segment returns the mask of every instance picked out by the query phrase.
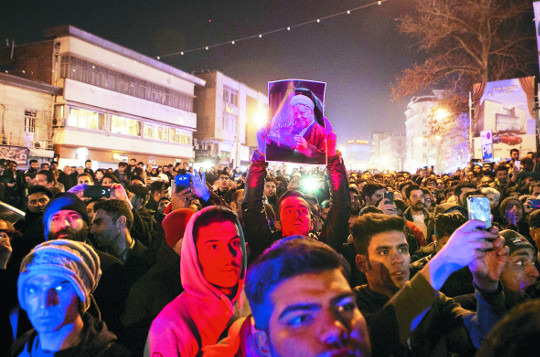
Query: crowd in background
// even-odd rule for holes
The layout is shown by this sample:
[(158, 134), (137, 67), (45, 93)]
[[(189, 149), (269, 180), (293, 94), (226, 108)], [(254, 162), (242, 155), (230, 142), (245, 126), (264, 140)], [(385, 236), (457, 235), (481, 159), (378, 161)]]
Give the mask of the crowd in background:
[[(473, 355), (484, 342), (484, 356), (497, 350), (493, 338), (483, 342), (498, 320), (510, 324), (514, 315), (522, 318), (521, 334), (538, 333), (538, 305), (521, 305), (539, 297), (538, 248), (540, 244), (540, 157), (536, 153), (520, 154), (515, 148), (508, 159), (494, 164), (472, 161), (468, 167), (446, 174), (435, 174), (427, 166), (414, 173), (400, 172), (346, 171), (338, 152), (329, 152), (327, 168), (268, 165), (257, 150), (247, 172), (221, 165), (206, 170), (179, 163), (155, 167), (131, 159), (115, 167), (93, 170), (89, 159), (84, 166), (59, 168), (57, 162), (39, 164), (32, 159), (27, 170), (18, 170), (15, 162), (7, 161), (0, 178), (0, 200), (24, 211), (25, 217), (14, 223), (0, 219), (1, 347), (1, 355), (32, 355), (33, 350), (48, 351), (28, 297), (37, 287), (30, 284), (39, 264), (59, 266), (76, 282), (81, 328), (87, 335), (68, 346), (79, 355), (144, 355), (190, 355), (265, 355), (256, 331), (267, 331), (267, 355), (309, 355), (314, 344), (357, 355), (435, 355)], [(320, 331), (302, 336), (319, 322), (310, 304), (290, 317), (277, 335), (281, 320), (274, 321), (266, 300), (270, 295), (275, 310), (282, 285), (299, 276), (309, 279), (317, 272), (322, 291), (331, 291), (341, 281), (346, 303), (332, 301), (339, 313), (346, 313), (343, 332), (330, 332), (327, 340), (301, 344), (324, 334)], [(218, 242), (199, 243), (200, 237), (227, 235), (233, 258), (229, 269), (239, 275), (229, 283), (221, 270), (213, 281), (203, 257), (207, 243), (211, 251), (220, 249)], [(489, 199), (493, 229), (469, 224), (467, 198), (480, 195)], [(81, 259), (71, 265), (45, 259), (56, 249)], [(108, 197), (89, 193), (88, 186), (110, 186)], [(175, 176), (189, 175), (190, 187), (177, 190)], [(170, 348), (171, 340), (181, 340), (180, 331), (192, 341)], [(85, 279), (75, 279), (84, 269)], [(387, 243), (375, 247), (378, 238)], [(190, 321), (181, 326), (172, 321)], [(86, 350), (75, 347), (86, 343)]]

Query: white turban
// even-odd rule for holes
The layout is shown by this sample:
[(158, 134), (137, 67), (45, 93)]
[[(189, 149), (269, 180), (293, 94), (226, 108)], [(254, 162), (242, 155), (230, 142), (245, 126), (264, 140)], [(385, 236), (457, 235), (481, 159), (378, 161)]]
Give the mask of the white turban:
[(304, 95), (300, 94), (299, 95), (295, 95), (290, 101), (290, 105), (291, 107), (296, 105), (301, 104), (308, 107), (313, 110), (315, 105), (314, 106), (314, 102), (308, 97)]

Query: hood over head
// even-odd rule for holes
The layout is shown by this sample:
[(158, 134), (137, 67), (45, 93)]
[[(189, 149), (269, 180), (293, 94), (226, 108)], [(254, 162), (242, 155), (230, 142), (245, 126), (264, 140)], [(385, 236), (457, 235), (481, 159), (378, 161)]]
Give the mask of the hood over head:
[(243, 290), (247, 266), (247, 256), (245, 240), (240, 222), (237, 217), (235, 225), (238, 229), (243, 255), (241, 273), (235, 296), (233, 297), (232, 301), (219, 289), (207, 281), (203, 273), (199, 262), (197, 250), (193, 233), (193, 228), (196, 221), (203, 215), (209, 214), (213, 211), (217, 214), (221, 211), (228, 211), (234, 214), (234, 212), (227, 208), (219, 206), (209, 206), (191, 216), (185, 231), (182, 244), (180, 270), (182, 285), (186, 293), (202, 300), (208, 300), (209, 296), (213, 296), (220, 300), (226, 301), (233, 306), (240, 297)]

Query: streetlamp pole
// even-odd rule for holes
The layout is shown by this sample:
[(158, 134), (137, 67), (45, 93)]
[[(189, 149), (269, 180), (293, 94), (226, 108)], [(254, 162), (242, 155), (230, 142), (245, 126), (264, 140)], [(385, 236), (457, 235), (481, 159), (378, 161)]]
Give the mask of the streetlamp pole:
[(469, 92), (469, 150), (470, 154), (469, 159), (473, 157), (474, 155), (474, 149), (472, 133), (472, 94), (473, 93)]

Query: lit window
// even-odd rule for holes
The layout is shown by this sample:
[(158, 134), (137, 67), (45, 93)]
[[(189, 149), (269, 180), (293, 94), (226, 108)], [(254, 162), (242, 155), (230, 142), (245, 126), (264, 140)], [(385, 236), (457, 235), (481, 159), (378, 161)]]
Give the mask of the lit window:
[(145, 123), (144, 128), (144, 138), (149, 139), (164, 141), (168, 141), (168, 127), (151, 123)]
[(113, 115), (111, 115), (111, 133), (115, 134), (119, 134), (133, 136), (141, 136), (141, 122), (137, 120), (129, 118)]
[(105, 124), (105, 114), (77, 108), (69, 108), (69, 114), (67, 120), (67, 126), (85, 129), (96, 130), (104, 130)]

